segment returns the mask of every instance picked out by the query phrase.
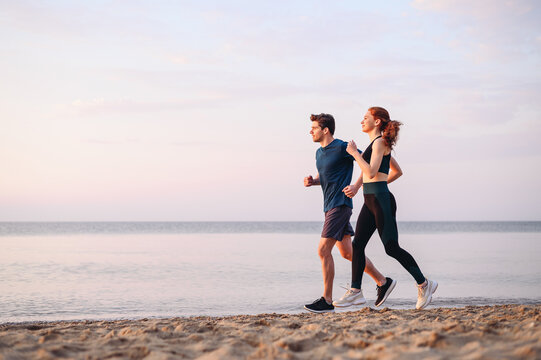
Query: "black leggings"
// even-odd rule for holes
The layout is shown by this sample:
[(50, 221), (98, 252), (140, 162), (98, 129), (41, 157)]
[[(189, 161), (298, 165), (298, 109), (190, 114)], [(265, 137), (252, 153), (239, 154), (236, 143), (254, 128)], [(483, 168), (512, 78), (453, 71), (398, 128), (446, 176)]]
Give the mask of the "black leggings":
[(396, 219), (396, 202), (394, 196), (389, 191), (386, 182), (375, 182), (363, 184), (364, 204), (358, 217), (353, 244), (352, 275), (352, 279), (351, 288), (361, 289), (362, 277), (366, 265), (365, 258), (365, 249), (369, 240), (377, 228), (380, 237), (384, 245), (386, 253), (397, 260), (415, 279), (418, 284), (422, 284), (426, 280), (414, 259), (410, 254), (399, 246), (398, 241), (398, 235)]

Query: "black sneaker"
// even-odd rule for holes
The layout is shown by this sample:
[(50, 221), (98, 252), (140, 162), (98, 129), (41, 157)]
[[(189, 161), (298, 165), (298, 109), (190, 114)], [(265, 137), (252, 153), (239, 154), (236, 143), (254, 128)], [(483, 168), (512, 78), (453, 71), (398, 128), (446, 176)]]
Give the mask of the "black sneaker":
[(386, 283), (380, 287), (381, 286), (377, 286), (377, 298), (375, 304), (376, 307), (382, 305), (393, 290), (397, 282), (397, 281), (387, 277), (386, 279)]
[(324, 297), (321, 297), (321, 298), (317, 300), (310, 304), (304, 305), (305, 309), (311, 312), (318, 313), (330, 312), (334, 312), (334, 307), (332, 304), (328, 304)]

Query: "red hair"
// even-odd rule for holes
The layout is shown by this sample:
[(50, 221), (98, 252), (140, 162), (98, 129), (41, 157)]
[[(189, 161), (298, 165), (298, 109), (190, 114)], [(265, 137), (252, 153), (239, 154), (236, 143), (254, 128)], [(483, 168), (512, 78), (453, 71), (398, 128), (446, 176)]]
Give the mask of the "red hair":
[(380, 119), (380, 129), (383, 133), (382, 136), (387, 146), (392, 149), (396, 142), (398, 138), (398, 134), (402, 123), (398, 121), (392, 120), (391, 121), (390, 116), (387, 110), (381, 107), (370, 107), (368, 110), (372, 115), (376, 119)]

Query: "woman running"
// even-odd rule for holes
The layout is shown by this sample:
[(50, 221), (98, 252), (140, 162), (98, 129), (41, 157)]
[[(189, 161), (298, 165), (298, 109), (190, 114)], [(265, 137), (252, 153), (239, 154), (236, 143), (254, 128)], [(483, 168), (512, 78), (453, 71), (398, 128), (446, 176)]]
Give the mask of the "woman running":
[[(376, 229), (384, 245), (386, 253), (397, 260), (414, 278), (418, 285), (418, 297), (416, 305), (416, 309), (422, 309), (430, 303), (438, 285), (436, 281), (426, 279), (413, 257), (406, 251), (399, 246), (396, 218), (396, 205), (395, 198), (388, 188), (389, 170), (393, 163), (398, 167), (395, 160), (391, 160), (391, 151), (396, 142), (401, 123), (390, 119), (388, 111), (380, 107), (370, 107), (361, 122), (363, 132), (367, 133), (371, 142), (362, 155), (357, 151), (357, 147), (354, 141), (350, 141), (347, 147), (347, 152), (353, 156), (363, 173), (363, 184), (364, 204), (358, 217), (353, 244), (352, 275), (351, 289), (338, 301), (347, 303), (349, 297), (356, 297), (361, 289), (362, 276), (365, 266), (365, 247)], [(390, 287), (395, 284), (385, 284)]]

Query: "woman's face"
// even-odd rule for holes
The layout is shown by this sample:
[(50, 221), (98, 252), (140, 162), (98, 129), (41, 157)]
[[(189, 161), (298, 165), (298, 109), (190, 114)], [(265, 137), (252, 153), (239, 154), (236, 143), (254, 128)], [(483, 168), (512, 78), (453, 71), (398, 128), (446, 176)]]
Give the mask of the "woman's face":
[(370, 111), (367, 111), (362, 121), (361, 120), (362, 131), (366, 133), (369, 132), (377, 126), (376, 121)]

